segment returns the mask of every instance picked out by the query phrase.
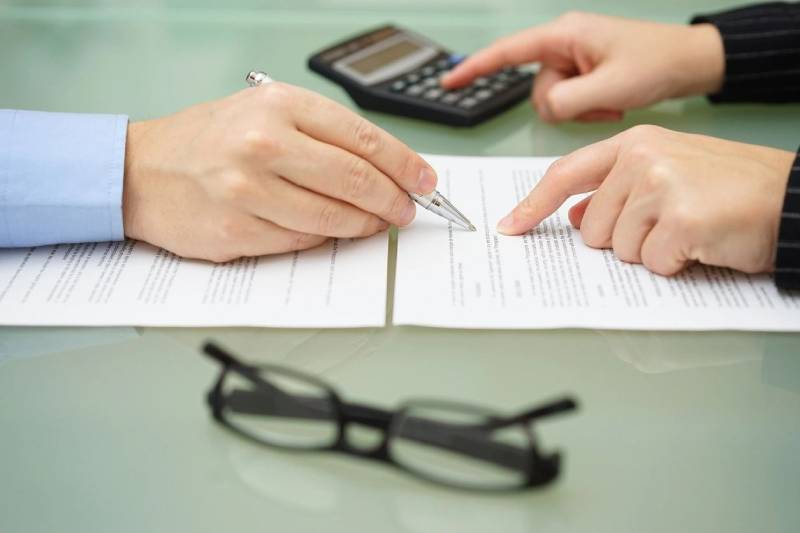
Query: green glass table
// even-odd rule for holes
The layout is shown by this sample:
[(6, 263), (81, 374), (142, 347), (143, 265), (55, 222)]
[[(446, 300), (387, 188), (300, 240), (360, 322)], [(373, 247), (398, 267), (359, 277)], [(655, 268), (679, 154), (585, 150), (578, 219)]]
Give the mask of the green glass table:
[[(795, 532), (800, 526), (800, 335), (717, 332), (691, 334), (576, 330), (498, 332), (391, 327), (380, 329), (341, 330), (72, 328), (0, 328), (0, 532), (104, 531), (292, 531), (482, 532), (653, 531)], [(471, 51), (510, 31), (550, 19), (568, 7), (669, 21), (685, 21), (698, 6), (693, 2), (603, 2), (443, 0), (230, 0), (146, 0), (133, 9), (121, 0), (0, 1), (0, 107), (87, 112), (124, 112), (137, 121), (240, 90), (244, 73), (258, 67), (282, 80), (308, 87), (352, 106), (343, 91), (308, 72), (304, 61), (314, 50), (349, 33), (390, 21), (421, 31), (455, 50)], [(250, 360), (277, 362), (319, 375), (339, 388), (347, 398), (390, 407), (410, 397), (448, 398), (511, 411), (567, 392), (575, 395), (583, 405), (578, 413), (537, 425), (544, 448), (564, 450), (565, 462), (561, 480), (548, 488), (504, 496), (481, 496), (434, 487), (389, 468), (330, 454), (298, 455), (255, 447), (212, 423), (203, 400), (217, 370), (197, 349), (211, 337)], [(647, 123), (795, 150), (800, 106), (712, 106), (699, 97), (628, 114), (622, 123), (549, 126), (539, 121), (525, 103), (479, 128), (460, 130), (372, 113), (365, 115), (422, 152), (501, 155), (557, 155), (611, 135), (632, 124)], [(702, 9), (728, 8), (729, 2), (710, 0)]]

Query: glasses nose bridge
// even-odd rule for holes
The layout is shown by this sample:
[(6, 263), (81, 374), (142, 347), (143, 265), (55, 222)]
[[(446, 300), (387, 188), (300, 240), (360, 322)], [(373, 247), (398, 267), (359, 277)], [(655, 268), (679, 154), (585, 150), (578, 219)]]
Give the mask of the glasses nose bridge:
[(380, 409), (356, 404), (344, 404), (341, 409), (342, 448), (346, 452), (368, 458), (383, 459), (387, 457), (387, 449), (391, 426), (394, 419), (394, 413)]

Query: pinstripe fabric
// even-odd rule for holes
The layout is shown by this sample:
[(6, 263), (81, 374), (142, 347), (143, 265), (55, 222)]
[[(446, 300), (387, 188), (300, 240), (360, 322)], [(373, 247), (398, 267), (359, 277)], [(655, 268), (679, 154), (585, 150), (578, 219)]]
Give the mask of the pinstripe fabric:
[[(722, 37), (725, 54), (725, 78), (721, 92), (708, 96), (712, 102), (762, 102), (773, 103), (800, 102), (800, 3), (773, 2), (743, 7), (715, 14), (695, 16), (691, 23), (710, 23), (716, 26)], [(775, 281), (780, 288), (800, 289), (800, 150), (790, 174), (782, 211), (777, 248), (775, 271)]]
[(721, 92), (708, 96), (714, 102), (800, 102), (800, 3), (775, 2), (748, 6), (716, 14), (700, 15), (693, 18), (692, 23), (710, 23), (715, 25), (722, 36), (725, 53), (725, 79)]
[(794, 164), (789, 179), (783, 206), (777, 248), (777, 254), (775, 272), (775, 280), (779, 287), (800, 289), (800, 150)]

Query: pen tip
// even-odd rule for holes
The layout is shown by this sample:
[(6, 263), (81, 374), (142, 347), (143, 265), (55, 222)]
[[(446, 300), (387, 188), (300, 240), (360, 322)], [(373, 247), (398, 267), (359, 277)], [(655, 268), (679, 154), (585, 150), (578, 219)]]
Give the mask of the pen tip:
[(469, 231), (473, 232), (477, 231), (476, 227), (472, 224), (469, 224)]

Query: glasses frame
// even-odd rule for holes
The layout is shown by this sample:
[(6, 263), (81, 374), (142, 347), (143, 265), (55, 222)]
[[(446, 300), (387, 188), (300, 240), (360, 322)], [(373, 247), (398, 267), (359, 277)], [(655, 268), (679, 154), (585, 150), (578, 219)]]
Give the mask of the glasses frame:
[[(435, 484), (472, 492), (514, 492), (545, 485), (556, 479), (560, 471), (561, 455), (558, 450), (543, 456), (539, 451), (532, 425), (534, 420), (577, 409), (577, 402), (569, 397), (558, 399), (511, 416), (505, 417), (484, 408), (464, 403), (434, 399), (421, 399), (404, 402), (398, 409), (391, 411), (362, 404), (345, 402), (333, 387), (316, 377), (293, 369), (269, 363), (250, 365), (237, 360), (231, 353), (210, 341), (203, 345), (203, 352), (222, 365), (219, 376), (205, 397), (214, 420), (243, 438), (265, 446), (298, 453), (328, 451), (341, 453), (388, 464), (419, 478)], [(393, 457), (391, 451), (391, 442), (398, 424), (407, 418), (408, 413), (420, 407), (450, 410), (463, 413), (471, 413), (485, 417), (489, 424), (486, 428), (518, 425), (525, 432), (531, 442), (528, 451), (529, 466), (524, 473), (524, 482), (516, 486), (500, 487), (482, 487), (474, 485), (453, 483), (409, 466)], [(229, 372), (233, 372), (262, 388), (275, 388), (258, 375), (263, 372), (286, 376), (317, 386), (328, 395), (327, 399), (331, 402), (333, 421), (336, 425), (336, 436), (332, 443), (318, 446), (294, 446), (268, 441), (246, 431), (228, 420), (224, 414), (226, 400), (223, 395), (223, 385)], [(368, 448), (356, 447), (347, 439), (347, 429), (351, 424), (369, 427), (381, 431), (382, 435), (379, 445)], [(483, 446), (510, 447), (501, 443), (484, 443)]]

